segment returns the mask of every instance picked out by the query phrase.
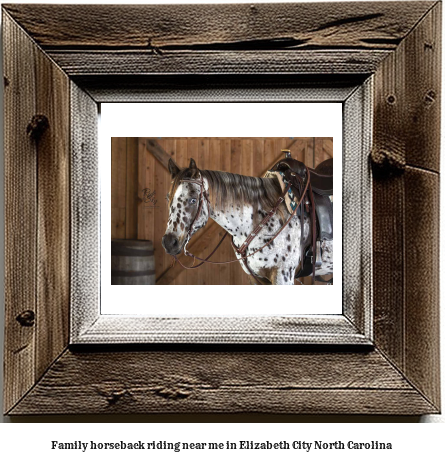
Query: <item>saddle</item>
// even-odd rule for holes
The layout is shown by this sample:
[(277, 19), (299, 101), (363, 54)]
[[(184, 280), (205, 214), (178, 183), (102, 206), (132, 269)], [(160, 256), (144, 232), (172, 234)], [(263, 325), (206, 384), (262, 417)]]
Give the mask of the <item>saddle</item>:
[(314, 169), (308, 168), (303, 162), (290, 158), (285, 158), (274, 165), (269, 174), (279, 173), (281, 180), (286, 190), (286, 203), (292, 214), (292, 207), (297, 205), (307, 181), (309, 170), (310, 186), (309, 192), (296, 213), (301, 218), (302, 236), (303, 237), (304, 220), (309, 219), (311, 230), (306, 241), (301, 242), (301, 265), (294, 278), (306, 277), (312, 274), (315, 279), (315, 266), (320, 266), (322, 262), (321, 257), (321, 242), (333, 239), (333, 205), (330, 197), (333, 193), (333, 159), (325, 160)]

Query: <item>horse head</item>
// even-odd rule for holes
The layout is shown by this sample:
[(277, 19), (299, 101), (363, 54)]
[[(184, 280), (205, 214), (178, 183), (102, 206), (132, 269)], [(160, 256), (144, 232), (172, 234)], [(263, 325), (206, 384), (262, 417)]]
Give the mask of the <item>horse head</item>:
[(208, 184), (198, 168), (195, 161), (192, 158), (188, 168), (180, 169), (171, 158), (168, 167), (172, 178), (170, 191), (168, 195), (169, 205), (169, 217), (166, 232), (162, 239), (162, 244), (166, 252), (171, 255), (178, 255), (187, 244), (192, 236), (200, 229), (205, 226), (209, 218)]

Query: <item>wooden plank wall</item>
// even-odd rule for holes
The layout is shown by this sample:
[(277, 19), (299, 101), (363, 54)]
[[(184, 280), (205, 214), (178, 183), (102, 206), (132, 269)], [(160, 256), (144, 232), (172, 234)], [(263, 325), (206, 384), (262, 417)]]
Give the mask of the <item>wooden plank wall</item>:
[[(166, 197), (170, 184), (170, 176), (163, 163), (154, 157), (147, 144), (148, 138), (112, 138), (112, 238), (120, 238), (150, 240), (154, 242), (157, 284), (249, 284), (248, 276), (243, 272), (238, 263), (223, 265), (205, 265), (196, 270), (184, 270), (177, 265), (170, 269), (171, 259), (163, 250), (161, 240), (166, 228), (168, 213)], [(290, 148), (293, 157), (312, 167), (333, 156), (333, 138), (308, 138), (160, 138), (156, 139), (165, 152), (174, 159), (180, 167), (186, 166), (191, 158), (195, 159), (199, 168), (226, 171), (253, 176), (262, 176), (281, 156), (281, 149)], [(196, 248), (198, 256), (203, 256), (214, 248), (225, 231), (211, 220), (208, 225), (192, 238), (189, 249)], [(229, 239), (224, 243), (211, 259), (217, 261), (226, 261), (235, 258)], [(144, 202), (143, 189), (149, 189), (153, 194), (152, 201)], [(192, 264), (191, 259), (181, 258), (185, 264)]]
[(112, 138), (112, 163), (111, 204), (111, 239), (137, 239), (138, 233), (138, 138)]

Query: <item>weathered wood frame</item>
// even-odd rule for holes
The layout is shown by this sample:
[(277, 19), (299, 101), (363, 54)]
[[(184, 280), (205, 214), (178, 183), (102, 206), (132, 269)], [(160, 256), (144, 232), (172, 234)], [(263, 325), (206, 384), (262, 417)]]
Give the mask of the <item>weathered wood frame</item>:
[[(9, 414), (62, 413), (238, 412), (422, 414), (440, 411), (439, 367), (438, 240), (441, 14), (440, 2), (371, 3), (295, 4), (148, 6), (4, 5), (3, 12), (5, 111), (6, 268), (5, 273), (5, 382), (4, 411)], [(95, 159), (88, 156), (94, 143), (94, 126), (79, 124), (73, 136), (72, 118), (95, 113), (97, 102), (139, 100), (161, 88), (185, 95), (197, 87), (215, 88), (233, 86), (235, 91), (260, 84), (270, 88), (338, 86), (364, 83), (371, 75), (373, 80), (372, 158), (376, 175), (373, 181), (373, 296), (372, 347), (346, 346), (202, 346), (78, 347), (69, 345), (70, 297), (75, 290), (70, 284), (70, 228), (90, 213), (80, 208), (70, 211), (70, 156), (75, 151), (93, 172)], [(85, 196), (91, 195), (91, 185), (84, 183)], [(82, 294), (87, 306), (92, 296)]]
[[(245, 99), (262, 104), (269, 102), (333, 102), (342, 103), (344, 126), (342, 170), (347, 174), (342, 178), (343, 206), (343, 256), (342, 266), (343, 282), (338, 279), (339, 299), (334, 303), (342, 309), (342, 314), (313, 317), (291, 316), (291, 309), (279, 316), (222, 316), (217, 318), (210, 316), (172, 318), (168, 316), (151, 317), (146, 315), (125, 316), (107, 314), (96, 278), (100, 274), (99, 229), (98, 213), (99, 195), (86, 196), (84, 192), (85, 180), (93, 191), (99, 192), (97, 168), (91, 169), (91, 159), (85, 164), (79, 147), (82, 143), (89, 147), (89, 155), (93, 160), (98, 158), (95, 148), (95, 133), (90, 140), (85, 138), (82, 129), (88, 120), (88, 127), (96, 127), (97, 115), (93, 105), (89, 120), (83, 108), (76, 108), (78, 89), (74, 89), (72, 118), (71, 189), (71, 210), (84, 212), (71, 226), (71, 275), (70, 344), (136, 343), (284, 343), (372, 345), (372, 290), (371, 177), (368, 156), (371, 149), (372, 77), (362, 84), (334, 89), (290, 89), (286, 92), (257, 87), (243, 93)], [(187, 99), (214, 102), (216, 97), (203, 90), (196, 90)], [(232, 89), (218, 88), (217, 102), (233, 102)], [(158, 92), (152, 96), (148, 92), (144, 98), (147, 102), (163, 101), (168, 96)], [(244, 302), (238, 302), (238, 313), (256, 313), (253, 304), (246, 308)], [(273, 291), (278, 297), (278, 288)], [(171, 102), (176, 98), (169, 96)], [(96, 279), (85, 279), (91, 276)]]

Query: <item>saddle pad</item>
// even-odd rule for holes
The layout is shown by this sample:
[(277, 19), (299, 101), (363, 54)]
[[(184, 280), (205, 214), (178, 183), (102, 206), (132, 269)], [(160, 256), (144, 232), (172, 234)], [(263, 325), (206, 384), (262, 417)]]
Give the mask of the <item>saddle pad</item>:
[(278, 179), (281, 188), (283, 192), (286, 190), (285, 201), (286, 206), (289, 213), (292, 214), (297, 206), (299, 200), (294, 194), (290, 188), (288, 188), (288, 182), (284, 178), (282, 172), (278, 171), (268, 171), (264, 177), (267, 178), (274, 178)]

